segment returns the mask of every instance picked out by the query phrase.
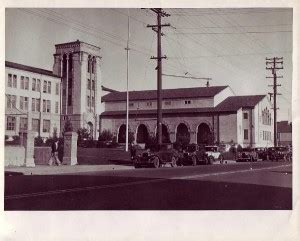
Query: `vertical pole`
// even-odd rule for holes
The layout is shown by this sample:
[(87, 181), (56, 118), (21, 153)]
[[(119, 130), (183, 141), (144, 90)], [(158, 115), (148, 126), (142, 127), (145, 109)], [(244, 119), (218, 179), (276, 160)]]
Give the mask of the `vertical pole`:
[(68, 112), (68, 80), (69, 64), (69, 54), (67, 54), (66, 57), (66, 108), (65, 113), (67, 116)]
[[(274, 147), (278, 146), (277, 145), (277, 99), (276, 101), (277, 97), (277, 76), (275, 70), (274, 72), (274, 88), (273, 86), (274, 92)], [(275, 62), (275, 59), (274, 60)]]
[(90, 104), (89, 102), (90, 108), (90, 113), (92, 110), (92, 56), (89, 60), (89, 64), (90, 68), (89, 66), (90, 70)]
[(157, 126), (158, 140), (158, 144), (161, 145), (162, 143), (162, 98), (161, 94), (162, 86), (162, 70), (161, 51), (161, 15), (159, 11), (157, 14), (157, 42), (157, 53), (158, 51), (157, 62), (158, 66), (157, 67)]
[(61, 76), (59, 85), (60, 87), (60, 91), (59, 89), (60, 93), (60, 136), (62, 136), (63, 127), (62, 126), (62, 118), (63, 114), (62, 107), (63, 109), (62, 105), (62, 101), (63, 89), (62, 82), (63, 84), (63, 57), (61, 56), (60, 62), (61, 60), (60, 78)]
[(130, 25), (129, 10), (128, 12), (128, 28), (127, 49), (126, 47), (127, 55), (127, 79), (126, 90), (127, 88), (126, 95), (126, 149), (125, 147), (127, 153), (128, 150), (129, 138), (129, 89), (128, 91), (129, 87), (129, 47), (130, 29)]

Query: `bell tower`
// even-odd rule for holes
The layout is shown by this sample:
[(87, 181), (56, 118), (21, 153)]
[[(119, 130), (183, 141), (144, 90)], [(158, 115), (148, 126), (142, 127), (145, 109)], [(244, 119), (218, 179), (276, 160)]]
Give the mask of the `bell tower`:
[(61, 107), (61, 130), (63, 130), (66, 121), (69, 120), (72, 124), (74, 132), (81, 128), (88, 128), (93, 139), (98, 139), (99, 119), (99, 115), (102, 111), (101, 100), (101, 83), (100, 48), (78, 40), (73, 42), (58, 44), (55, 45), (56, 50), (54, 57), (53, 73), (62, 77), (60, 92), (61, 99), (60, 103)]

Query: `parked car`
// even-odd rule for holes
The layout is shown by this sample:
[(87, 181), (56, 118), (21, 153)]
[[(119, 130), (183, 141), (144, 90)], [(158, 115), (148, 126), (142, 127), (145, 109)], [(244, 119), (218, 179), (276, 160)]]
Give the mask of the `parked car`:
[(238, 152), (236, 162), (253, 162), (258, 160), (258, 155), (254, 148), (242, 148), (242, 151)]
[(267, 149), (268, 159), (272, 161), (287, 160), (291, 160), (291, 153), (287, 147), (270, 147)]
[(258, 147), (254, 148), (254, 149), (258, 156), (258, 159), (263, 161), (268, 160), (267, 149), (262, 147)]
[(217, 161), (221, 161), (220, 162), (222, 165), (224, 162), (224, 158), (220, 149), (218, 146), (205, 146), (205, 152), (207, 155), (207, 160), (206, 164), (212, 164)]
[(150, 145), (148, 149), (137, 156), (133, 159), (133, 161), (135, 168), (146, 167), (151, 167), (158, 168), (166, 164), (171, 164), (172, 167), (176, 167), (179, 157), (179, 153), (174, 148), (173, 150), (172, 144), (163, 144), (161, 145)]
[(179, 165), (191, 165), (195, 166), (198, 164), (203, 163), (207, 163), (208, 161), (208, 157), (206, 153), (204, 148), (202, 148), (196, 144), (190, 144), (186, 146), (185, 150), (183, 150), (183, 155), (179, 157), (178, 164)]

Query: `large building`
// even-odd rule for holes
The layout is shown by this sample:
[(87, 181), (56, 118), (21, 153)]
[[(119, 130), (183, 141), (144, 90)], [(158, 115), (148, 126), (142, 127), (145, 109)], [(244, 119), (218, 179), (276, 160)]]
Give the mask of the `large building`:
[(287, 121), (279, 121), (281, 122), (277, 122), (277, 142), (279, 146), (284, 146), (291, 145), (292, 143), (292, 123), (290, 123)]
[[(162, 91), (163, 101), (163, 122), (162, 126), (163, 136), (163, 141), (168, 142), (178, 142), (186, 140), (191, 143), (205, 144), (220, 143), (236, 143), (244, 146), (272, 146), (273, 122), (271, 104), (266, 95), (240, 96), (235, 96), (230, 87), (226, 86), (214, 86), (212, 87), (186, 88), (176, 89), (166, 89)], [(129, 93), (129, 129), (134, 135), (137, 143), (145, 143), (150, 136), (156, 136), (156, 108), (157, 106), (155, 89), (145, 91), (133, 91)], [(105, 111), (100, 115), (100, 126), (101, 130), (108, 129), (117, 137), (118, 142), (125, 142), (126, 118), (126, 92), (114, 92), (103, 96), (102, 100), (104, 104)]]
[[(47, 138), (52, 136), (55, 132), (61, 133), (68, 119), (71, 123), (75, 131), (81, 128), (88, 128), (92, 138), (97, 139), (100, 131), (107, 129), (115, 135), (120, 143), (125, 142), (126, 122), (126, 92), (113, 91), (101, 85), (100, 47), (78, 41), (55, 45), (53, 71), (46, 70), (18, 64), (6, 61), (6, 134), (10, 136), (18, 135), (20, 131), (31, 130), (36, 131), (36, 135)], [(241, 96), (236, 96), (229, 86), (214, 86), (210, 87), (172, 89), (162, 90), (163, 102), (163, 121), (162, 129), (164, 142), (187, 141), (191, 143), (209, 144), (214, 143), (237, 143), (243, 146), (272, 146), (273, 124), (271, 104), (265, 95)], [(136, 143), (145, 143), (150, 136), (155, 137), (156, 133), (156, 90), (145, 90), (129, 92), (130, 101), (129, 106), (129, 131), (134, 134)], [(104, 95), (104, 91), (112, 92)]]
[(100, 48), (77, 40), (78, 41), (55, 45), (56, 50), (54, 56), (54, 60), (53, 71), (33, 67), (5, 61), (6, 71), (6, 107), (5, 111), (6, 117), (6, 130), (5, 134), (9, 136), (18, 135), (20, 131), (31, 130), (36, 131), (36, 135), (46, 138), (51, 137), (56, 131), (58, 135), (62, 131), (66, 121), (70, 121), (75, 131), (84, 127), (89, 129), (91, 137), (96, 139), (99, 133), (97, 126), (99, 126), (98, 118), (101, 111), (101, 98), (102, 88), (101, 84), (100, 55)]

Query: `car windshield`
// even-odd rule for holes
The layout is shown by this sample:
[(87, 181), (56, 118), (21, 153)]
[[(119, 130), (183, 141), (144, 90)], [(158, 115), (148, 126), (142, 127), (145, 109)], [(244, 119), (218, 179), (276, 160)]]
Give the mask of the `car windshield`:
[(186, 150), (188, 151), (186, 152), (195, 152), (196, 150), (196, 146), (194, 145), (189, 145), (191, 146), (187, 146)]
[(207, 151), (217, 151), (217, 147), (206, 146), (205, 149)]

